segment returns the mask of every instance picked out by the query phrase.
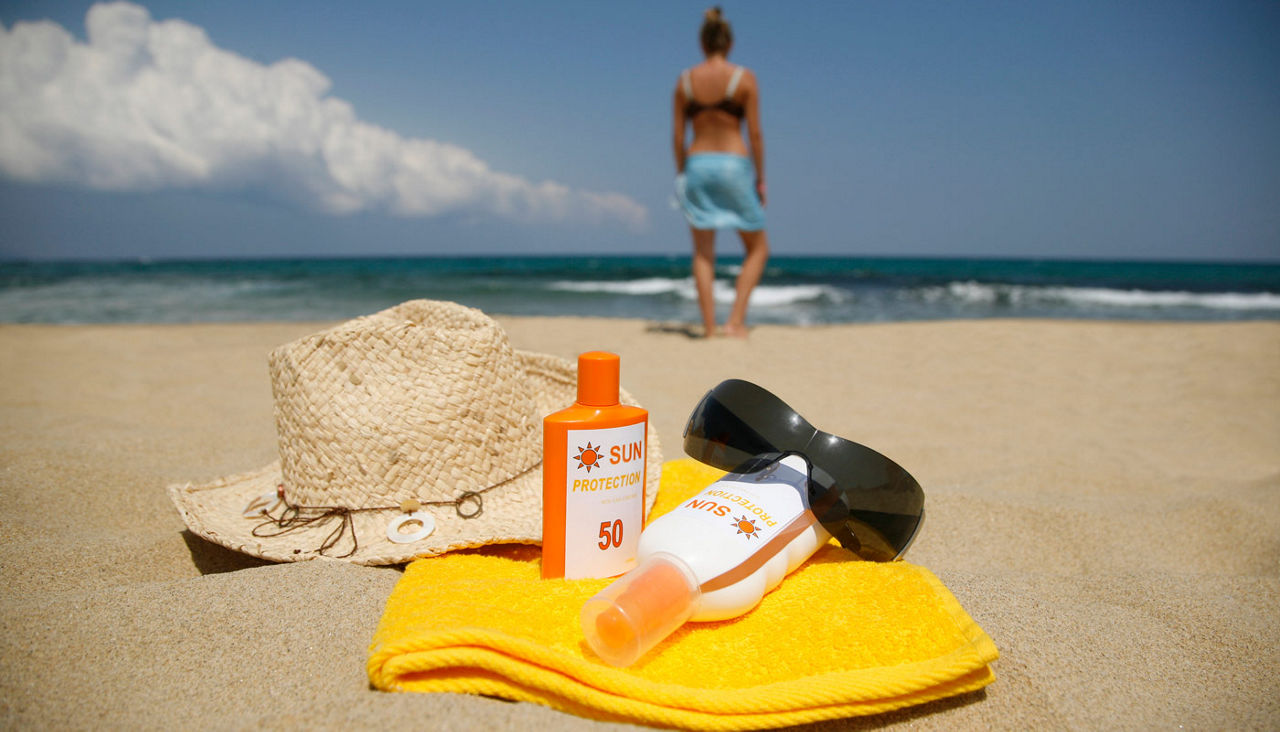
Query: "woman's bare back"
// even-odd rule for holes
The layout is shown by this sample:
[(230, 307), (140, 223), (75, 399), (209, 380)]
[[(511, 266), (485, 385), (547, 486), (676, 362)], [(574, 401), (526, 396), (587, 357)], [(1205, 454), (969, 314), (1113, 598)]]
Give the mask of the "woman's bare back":
[(688, 153), (722, 152), (743, 155), (747, 155), (747, 147), (741, 132), (742, 118), (716, 106), (727, 98), (746, 110), (755, 89), (754, 75), (744, 69), (731, 95), (726, 96), (736, 70), (740, 68), (721, 57), (714, 57), (688, 70), (691, 98), (685, 95), (683, 79), (679, 81), (679, 94), (684, 97), (682, 107), (693, 101), (703, 108), (688, 119), (692, 128), (693, 138), (688, 148)]

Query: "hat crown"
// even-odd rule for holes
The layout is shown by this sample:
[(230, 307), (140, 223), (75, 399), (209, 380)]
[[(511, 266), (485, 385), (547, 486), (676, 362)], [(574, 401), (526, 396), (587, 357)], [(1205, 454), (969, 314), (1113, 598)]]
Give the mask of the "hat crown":
[(536, 466), (540, 460), (540, 415), (503, 330), (482, 312), (453, 303), (418, 300), (357, 319), (277, 348), (269, 357), (281, 464), (287, 502), (301, 506), (337, 506), (354, 509), (393, 507), (409, 497), (425, 502), (457, 500), (464, 493), (496, 486)]

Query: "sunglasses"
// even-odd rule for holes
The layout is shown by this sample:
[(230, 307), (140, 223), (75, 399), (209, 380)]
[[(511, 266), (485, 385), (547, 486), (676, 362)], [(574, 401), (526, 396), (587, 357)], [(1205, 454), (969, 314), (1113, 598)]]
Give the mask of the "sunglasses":
[(765, 389), (746, 381), (730, 378), (710, 390), (695, 407), (684, 430), (684, 449), (692, 457), (715, 468), (737, 473), (751, 473), (789, 453), (804, 456), (809, 468), (808, 489), (810, 509), (828, 532), (846, 548), (868, 561), (889, 561), (902, 556), (916, 536), (924, 515), (924, 495), (921, 486), (909, 473), (886, 456), (859, 444), (817, 429), (783, 401)]

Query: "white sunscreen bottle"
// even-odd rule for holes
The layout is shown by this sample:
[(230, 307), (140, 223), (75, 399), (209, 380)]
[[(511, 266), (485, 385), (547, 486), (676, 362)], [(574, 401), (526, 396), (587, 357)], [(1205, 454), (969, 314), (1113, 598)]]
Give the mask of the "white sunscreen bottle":
[(580, 616), (586, 641), (601, 659), (614, 666), (629, 666), (687, 621), (712, 621), (738, 616), (757, 606), (763, 596), (830, 539), (830, 534), (817, 521), (808, 507), (808, 470), (804, 458), (789, 454), (748, 474), (731, 473), (653, 522), (642, 532), (637, 552), (638, 565), (586, 602)]

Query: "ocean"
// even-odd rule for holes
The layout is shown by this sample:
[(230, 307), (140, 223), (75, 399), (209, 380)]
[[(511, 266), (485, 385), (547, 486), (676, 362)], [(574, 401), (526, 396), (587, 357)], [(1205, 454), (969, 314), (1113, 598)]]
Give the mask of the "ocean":
[[(700, 323), (688, 255), (596, 257), (583, 256), (305, 259), (30, 263), (0, 262), (0, 323), (155, 323), (340, 320), (365, 314), (414, 298), (453, 300), (494, 314), (639, 318), (665, 322)], [(990, 318), (1027, 318), (1198, 321), (1280, 319), (1280, 265), (1144, 262), (779, 256), (772, 259), (752, 299), (749, 323), (803, 324)], [(740, 260), (719, 260), (715, 298), (727, 313)]]

